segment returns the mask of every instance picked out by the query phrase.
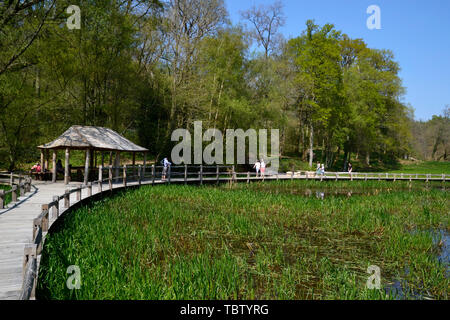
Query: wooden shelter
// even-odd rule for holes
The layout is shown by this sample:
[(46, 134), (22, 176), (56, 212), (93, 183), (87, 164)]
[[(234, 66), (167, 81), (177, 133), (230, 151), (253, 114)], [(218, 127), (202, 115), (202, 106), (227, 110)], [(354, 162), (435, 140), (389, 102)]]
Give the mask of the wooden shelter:
[(85, 150), (84, 184), (87, 184), (89, 177), (89, 172), (90, 168), (94, 167), (93, 162), (93, 153), (100, 150), (102, 157), (102, 167), (104, 164), (104, 152), (110, 152), (109, 165), (112, 165), (112, 153), (115, 152), (115, 166), (117, 172), (119, 170), (120, 162), (120, 152), (131, 152), (133, 155), (133, 168), (135, 165), (135, 155), (138, 151), (144, 154), (144, 165), (145, 165), (147, 149), (137, 145), (111, 129), (102, 127), (86, 126), (77, 126), (71, 127), (55, 140), (43, 145), (37, 147), (41, 150), (41, 163), (45, 171), (48, 167), (49, 150), (53, 150), (52, 167), (52, 181), (56, 183), (56, 154), (57, 150), (65, 150), (65, 171), (64, 178), (65, 184), (69, 184), (70, 170), (69, 172), (70, 160), (70, 150)]

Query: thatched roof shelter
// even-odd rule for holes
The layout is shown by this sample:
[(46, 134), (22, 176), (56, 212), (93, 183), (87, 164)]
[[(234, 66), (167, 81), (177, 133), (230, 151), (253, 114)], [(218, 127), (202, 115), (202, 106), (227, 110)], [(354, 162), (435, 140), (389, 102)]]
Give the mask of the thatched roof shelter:
[(92, 149), (106, 151), (135, 152), (146, 152), (149, 150), (135, 144), (111, 129), (102, 127), (86, 126), (77, 126), (79, 125), (71, 127), (67, 130), (55, 140), (43, 145), (37, 147), (41, 149), (65, 149), (67, 148), (77, 150), (81, 150)]
[(56, 167), (56, 150), (65, 150), (65, 184), (69, 182), (70, 178), (69, 165), (70, 150), (86, 150), (86, 157), (84, 177), (84, 183), (88, 183), (89, 173), (89, 167), (93, 167), (92, 162), (92, 152), (98, 151), (102, 151), (102, 167), (103, 165), (103, 151), (110, 151), (110, 162), (112, 157), (112, 152), (116, 153), (115, 165), (117, 173), (120, 165), (120, 152), (129, 152), (133, 153), (133, 167), (135, 164), (135, 152), (142, 152), (144, 155), (144, 166), (146, 159), (146, 154), (149, 150), (135, 144), (116, 132), (108, 128), (91, 126), (81, 126), (77, 125), (71, 127), (56, 139), (48, 143), (38, 146), (41, 151), (41, 161), (44, 165), (44, 150), (48, 155), (48, 150), (53, 150), (53, 181), (56, 181), (57, 168)]

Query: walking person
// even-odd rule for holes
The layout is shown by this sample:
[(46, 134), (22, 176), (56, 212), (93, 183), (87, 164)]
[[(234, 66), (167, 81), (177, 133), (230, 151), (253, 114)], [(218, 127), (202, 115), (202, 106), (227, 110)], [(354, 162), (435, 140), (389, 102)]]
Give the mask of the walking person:
[(169, 166), (170, 168), (171, 162), (169, 162), (167, 158), (164, 158), (161, 162), (163, 166), (162, 176), (162, 180), (166, 180), (166, 176)]
[(261, 167), (261, 164), (259, 160), (257, 160), (253, 167), (254, 168), (256, 169), (256, 177), (258, 177)]
[(317, 166), (316, 170), (315, 175), (319, 175), (321, 172), (321, 167), (319, 162), (317, 162)]
[(325, 173), (325, 171), (324, 164), (321, 164), (320, 172), (323, 176)]
[(261, 172), (261, 176), (264, 177), (265, 175), (266, 163), (265, 165), (264, 159), (261, 159), (260, 163), (261, 169), (260, 167)]

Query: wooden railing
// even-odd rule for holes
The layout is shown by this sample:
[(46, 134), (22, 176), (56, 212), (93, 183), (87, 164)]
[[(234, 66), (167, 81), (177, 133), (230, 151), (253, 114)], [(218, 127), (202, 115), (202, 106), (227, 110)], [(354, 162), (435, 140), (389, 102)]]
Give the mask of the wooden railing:
[(6, 198), (8, 194), (11, 194), (11, 202), (14, 203), (18, 201), (18, 197), (22, 196), (26, 193), (31, 191), (31, 187), (32, 183), (31, 177), (25, 175), (13, 173), (0, 173), (0, 176), (6, 178), (5, 182), (1, 183), (11, 186), (11, 189), (6, 191), (0, 188), (0, 209), (4, 209), (6, 204)]
[[(448, 179), (450, 175), (424, 174), (370, 173), (327, 172), (320, 174), (310, 171), (291, 171), (284, 174), (258, 175), (254, 172), (236, 172), (234, 166), (170, 166), (166, 169), (162, 166), (140, 166), (98, 167), (98, 180), (70, 189), (66, 189), (63, 195), (54, 195), (51, 202), (42, 205), (41, 214), (33, 220), (32, 232), (32, 242), (25, 246), (23, 264), (23, 283), (21, 299), (34, 299), (39, 267), (39, 261), (38, 257), (42, 251), (46, 235), (52, 223), (57, 220), (62, 212), (70, 208), (71, 204), (70, 194), (76, 193), (76, 202), (89, 198), (93, 195), (93, 188), (97, 189), (96, 194), (102, 195), (107, 191), (111, 191), (115, 188), (126, 188), (130, 186), (139, 186), (143, 183), (147, 184), (164, 183), (169, 184), (173, 182), (182, 183), (198, 182), (200, 184), (207, 182), (213, 183), (242, 181), (248, 183), (252, 180), (292, 180), (296, 179), (333, 180), (407, 180), (411, 181), (416, 180), (429, 181), (438, 180), (444, 182)], [(86, 198), (82, 198), (82, 192), (85, 188), (87, 192)], [(62, 200), (64, 205), (59, 205)]]

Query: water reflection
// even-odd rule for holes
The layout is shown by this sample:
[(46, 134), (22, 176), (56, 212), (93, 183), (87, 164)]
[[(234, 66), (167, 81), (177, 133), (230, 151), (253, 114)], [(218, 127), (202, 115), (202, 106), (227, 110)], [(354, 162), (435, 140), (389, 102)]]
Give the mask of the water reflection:
[[(395, 300), (416, 299), (420, 300), (427, 299), (433, 299), (432, 295), (421, 287), (417, 289), (412, 288), (408, 281), (401, 279), (397, 279), (385, 286), (384, 290), (386, 294), (391, 295)], [(446, 271), (446, 278), (450, 278), (450, 234), (447, 230), (441, 229), (427, 231), (432, 235), (433, 244), (438, 262), (444, 266)], [(409, 276), (409, 268), (405, 268), (404, 275)], [(413, 232), (418, 232), (417, 230)]]

